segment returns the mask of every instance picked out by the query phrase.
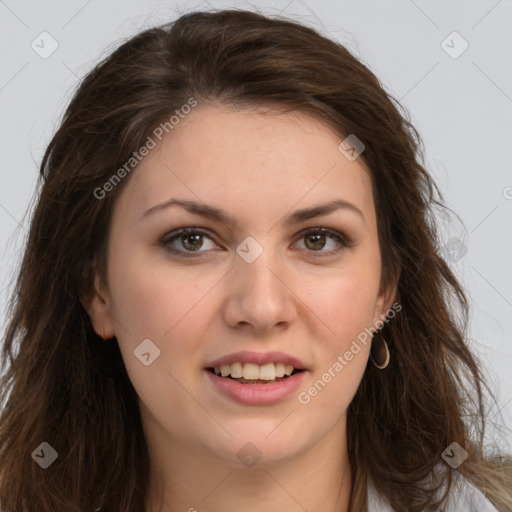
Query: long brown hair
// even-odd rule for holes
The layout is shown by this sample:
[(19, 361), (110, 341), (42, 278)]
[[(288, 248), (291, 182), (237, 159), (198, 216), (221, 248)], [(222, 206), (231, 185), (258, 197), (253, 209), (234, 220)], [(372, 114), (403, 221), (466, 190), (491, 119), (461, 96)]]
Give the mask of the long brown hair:
[[(104, 186), (172, 113), (194, 98), (201, 104), (213, 102), (240, 108), (265, 105), (308, 113), (328, 124), (341, 138), (353, 133), (366, 145), (361, 157), (371, 172), (382, 261), (382, 290), (400, 273), (396, 299), (404, 309), (382, 329), (392, 354), (389, 366), (383, 372), (369, 364), (348, 412), (348, 445), (353, 485), (349, 506), (352, 512), (366, 511), (369, 477), (398, 512), (413, 512), (439, 506), (435, 487), (420, 485), (441, 461), (442, 451), (456, 441), (469, 455), (457, 470), (482, 490), (501, 510), (512, 510), (512, 500), (499, 465), (484, 455), (485, 382), (479, 363), (466, 344), (468, 305), (462, 288), (442, 256), (433, 207), (442, 206), (442, 197), (423, 164), (421, 139), (400, 104), (385, 91), (374, 74), (341, 45), (292, 20), (239, 10), (188, 13), (171, 23), (145, 31), (128, 40), (96, 66), (81, 83), (42, 159), (37, 203), (9, 309), (10, 318), (3, 343), (1, 397), (4, 407), (0, 417), (0, 507), (7, 512), (95, 511), (100, 506), (111, 512), (143, 511), (149, 463), (136, 394), (125, 369), (117, 342), (106, 343), (96, 335), (80, 300), (90, 295), (95, 270), (104, 278), (107, 240), (113, 204), (130, 178), (130, 169), (107, 190)], [(46, 441), (58, 454), (56, 461), (44, 470), (30, 455)], [(452, 485), (452, 471), (445, 471), (440, 484)]]

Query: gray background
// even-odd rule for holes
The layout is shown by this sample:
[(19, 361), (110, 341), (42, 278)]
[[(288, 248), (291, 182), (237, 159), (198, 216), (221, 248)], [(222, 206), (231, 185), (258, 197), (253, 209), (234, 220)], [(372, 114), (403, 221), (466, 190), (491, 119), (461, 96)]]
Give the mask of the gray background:
[[(512, 0), (448, 1), (405, 0), (389, 1), (338, 1), (198, 2), (86, 0), (48, 1), (0, 0), (0, 106), (1, 110), (0, 233), (1, 244), (0, 309), (3, 333), (6, 304), (28, 227), (27, 209), (32, 203), (41, 156), (77, 83), (93, 65), (126, 38), (142, 29), (171, 19), (189, 10), (228, 7), (258, 8), (268, 14), (282, 13), (312, 26), (343, 43), (377, 75), (385, 88), (407, 108), (425, 143), (426, 164), (439, 186), (448, 207), (459, 216), (439, 216), (450, 265), (465, 287), (470, 300), (472, 316), (470, 343), (482, 360), (499, 402), (489, 411), (488, 420), (495, 426), (489, 444), (500, 434), (499, 447), (511, 450), (512, 430), (512, 241), (512, 173), (511, 165), (512, 131)], [(48, 56), (53, 44), (59, 46)]]

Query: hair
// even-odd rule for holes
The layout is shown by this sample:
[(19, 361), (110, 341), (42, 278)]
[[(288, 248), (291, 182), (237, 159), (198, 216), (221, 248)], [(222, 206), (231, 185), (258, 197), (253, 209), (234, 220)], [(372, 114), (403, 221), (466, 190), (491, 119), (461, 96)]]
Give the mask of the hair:
[[(190, 12), (169, 23), (145, 30), (124, 42), (94, 67), (80, 83), (42, 159), (37, 194), (29, 234), (8, 309), (9, 322), (3, 339), (0, 432), (0, 507), (6, 512), (93, 511), (102, 506), (109, 511), (142, 511), (148, 486), (149, 460), (136, 394), (127, 373), (116, 341), (105, 343), (95, 332), (80, 299), (91, 297), (96, 272), (105, 282), (106, 254), (113, 205), (131, 177), (120, 178), (105, 195), (106, 185), (165, 120), (193, 98), (200, 104), (242, 108), (264, 107), (308, 114), (322, 121), (342, 138), (354, 133), (366, 146), (359, 158), (370, 171), (382, 264), (381, 291), (399, 275), (396, 298), (403, 310), (381, 329), (392, 356), (388, 367), (381, 371), (369, 363), (348, 411), (347, 437), (352, 476), (350, 512), (367, 511), (367, 488), (370, 478), (397, 512), (414, 512), (442, 506), (457, 473), (469, 479), (501, 510), (512, 510), (512, 501), (501, 458), (486, 455), (484, 448), (486, 382), (479, 362), (467, 343), (468, 301), (461, 286), (443, 258), (434, 207), (444, 207), (441, 194), (425, 168), (422, 142), (405, 109), (384, 89), (374, 74), (342, 45), (291, 19), (235, 9), (210, 12)], [(423, 485), (441, 461), (442, 451), (455, 441), (469, 454), (459, 469), (441, 472), (435, 486)], [(45, 441), (57, 451), (58, 459), (46, 470), (35, 463), (30, 454)]]

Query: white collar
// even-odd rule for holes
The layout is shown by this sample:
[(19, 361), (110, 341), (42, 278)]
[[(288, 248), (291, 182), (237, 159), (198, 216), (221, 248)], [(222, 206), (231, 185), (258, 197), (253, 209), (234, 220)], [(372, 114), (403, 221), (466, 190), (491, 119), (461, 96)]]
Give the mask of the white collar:
[[(445, 512), (499, 512), (494, 506), (485, 496), (482, 492), (461, 475), (457, 473), (446, 504)], [(394, 512), (388, 500), (382, 495), (377, 492), (372, 477), (368, 476), (368, 512)]]
[(394, 512), (386, 498), (378, 493), (375, 487), (374, 482), (370, 474), (368, 477), (368, 512)]

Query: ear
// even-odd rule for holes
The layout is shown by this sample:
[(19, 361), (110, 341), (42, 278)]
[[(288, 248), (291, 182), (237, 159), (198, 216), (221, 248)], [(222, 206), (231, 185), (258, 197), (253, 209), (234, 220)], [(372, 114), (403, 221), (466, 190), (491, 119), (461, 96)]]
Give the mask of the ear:
[[(396, 300), (399, 279), (401, 272), (400, 268), (397, 268), (393, 276), (385, 287), (381, 288), (377, 301), (374, 319), (374, 326), (378, 320), (384, 321), (388, 312), (392, 307)], [(403, 308), (400, 304), (399, 310), (397, 307), (396, 312)]]
[(115, 326), (110, 311), (110, 298), (106, 286), (103, 286), (99, 275), (95, 273), (92, 287), (79, 299), (90, 318), (95, 331), (101, 338), (108, 339), (115, 337)]

